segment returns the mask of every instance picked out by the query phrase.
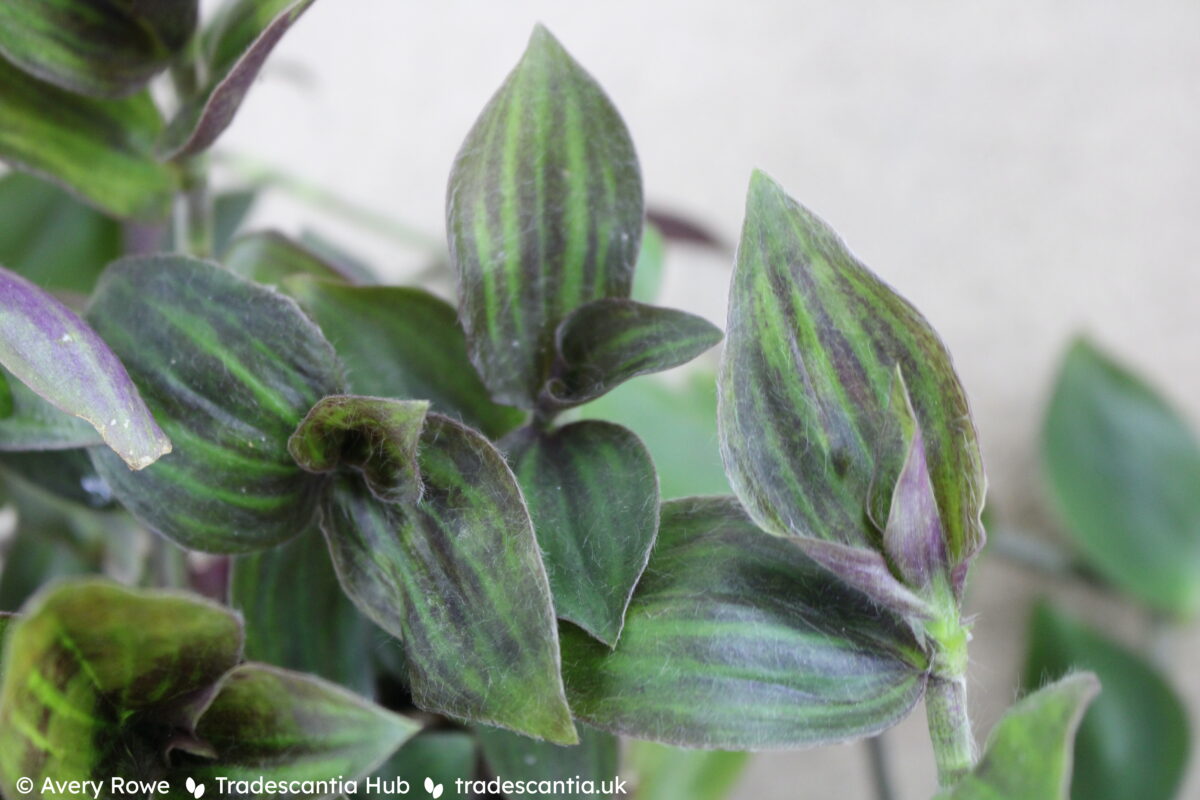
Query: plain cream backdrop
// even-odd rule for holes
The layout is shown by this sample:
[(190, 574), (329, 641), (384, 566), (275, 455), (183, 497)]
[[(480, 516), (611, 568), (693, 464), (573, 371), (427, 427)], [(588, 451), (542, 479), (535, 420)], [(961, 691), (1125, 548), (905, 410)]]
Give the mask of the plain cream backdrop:
[[(604, 86), (627, 121), (638, 149), (650, 202), (699, 218), (733, 242), (751, 167), (761, 167), (840, 231), (859, 256), (924, 311), (948, 343), (973, 402), (991, 476), (991, 504), (1000, 524), (1045, 530), (1048, 520), (1038, 487), (1034, 440), (1052, 372), (1070, 335), (1084, 329), (1163, 388), (1193, 422), (1200, 420), (1200, 23), (1200, 3), (1190, 0), (1135, 2), (741, 2), (406, 2), (402, 0), (319, 0), (277, 50), (221, 148), (271, 164), (440, 239), (446, 175), (470, 123), (519, 56), (534, 22), (543, 21)], [(977, 573), (970, 610), (978, 615), (971, 686), (981, 738), (1012, 697), (1029, 599), (1044, 587), (993, 558)], [(756, 759), (739, 798), (867, 798), (860, 746)], [(424, 255), (276, 194), (261, 205), (254, 220), (293, 232), (306, 224), (335, 235), (399, 278), (421, 267)], [(672, 254), (664, 301), (724, 320), (727, 260), (679, 249)], [(922, 712), (886, 736), (905, 800), (928, 797), (935, 781)], [(1194, 629), (1175, 640), (1175, 682), (1200, 710), (1200, 634)], [(1093, 595), (1074, 591), (1067, 602), (1098, 623), (1128, 626), (1134, 618)], [(1199, 791), (1194, 774), (1183, 796)]]

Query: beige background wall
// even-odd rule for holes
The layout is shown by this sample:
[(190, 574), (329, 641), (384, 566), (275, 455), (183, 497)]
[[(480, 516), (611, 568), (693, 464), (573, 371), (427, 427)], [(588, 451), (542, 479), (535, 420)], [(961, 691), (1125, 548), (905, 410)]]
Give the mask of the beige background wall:
[[(949, 344), (974, 404), (991, 477), (991, 501), (1001, 525), (1045, 529), (1044, 504), (1037, 492), (1035, 434), (1052, 370), (1070, 334), (1086, 330), (1163, 387), (1193, 421), (1200, 421), (1200, 263), (1200, 3), (1190, 0), (1136, 2), (742, 2), (401, 2), (397, 0), (320, 0), (281, 47), (224, 143), (227, 151), (264, 160), (440, 239), (445, 180), (455, 150), (474, 117), (519, 56), (533, 22), (543, 20), (604, 85), (626, 118), (638, 148), (650, 201), (704, 220), (731, 241), (736, 238), (749, 170), (759, 165), (835, 226), (867, 263), (923, 310)], [(981, 735), (1011, 699), (1028, 599), (1045, 587), (993, 558), (977, 575), (970, 607), (978, 618), (972, 677)], [(769, 755), (756, 760), (740, 793), (742, 798), (866, 798), (861, 747), (851, 746), (806, 753)], [(292, 230), (309, 223), (340, 236), (400, 277), (424, 263), (421, 254), (276, 196), (261, 207), (257, 219)], [(666, 301), (723, 320), (726, 260), (678, 250), (672, 259)], [(905, 798), (926, 798), (934, 785), (923, 715), (887, 735)], [(1181, 658), (1173, 678), (1200, 710), (1200, 635), (1193, 629), (1168, 645)], [(1135, 622), (1087, 593), (1074, 593), (1069, 602), (1096, 622)], [(1194, 775), (1186, 797), (1200, 792)]]

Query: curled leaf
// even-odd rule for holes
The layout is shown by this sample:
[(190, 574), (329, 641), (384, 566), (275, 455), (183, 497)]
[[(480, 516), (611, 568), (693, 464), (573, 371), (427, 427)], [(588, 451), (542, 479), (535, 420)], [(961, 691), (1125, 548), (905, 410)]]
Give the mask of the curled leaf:
[(360, 470), (373, 494), (383, 502), (417, 502), (421, 495), (421, 482), (417, 456), (418, 442), (429, 405), (427, 401), (405, 401), (345, 395), (336, 395), (321, 399), (309, 412), (288, 441), (288, 450), (297, 463), (307, 471), (318, 473), (331, 472), (341, 464)]
[(0, 341), (0, 364), (35, 392), (61, 410), (86, 420), (131, 469), (142, 470), (172, 450), (171, 442), (158, 426), (122, 363), (104, 341), (82, 319), (53, 296), (16, 274), (0, 267)]

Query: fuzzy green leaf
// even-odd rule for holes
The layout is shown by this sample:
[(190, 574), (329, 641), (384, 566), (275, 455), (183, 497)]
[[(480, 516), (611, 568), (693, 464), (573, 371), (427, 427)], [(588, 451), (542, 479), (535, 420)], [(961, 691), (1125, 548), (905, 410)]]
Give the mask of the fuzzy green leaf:
[(328, 550), (319, 532), (314, 528), (281, 545), (235, 559), (230, 580), (230, 604), (245, 616), (247, 658), (318, 676), (347, 687), (364, 696), (373, 694), (373, 671), (368, 656), (376, 629), (361, 615), (342, 590), (332, 566)]
[(119, 100), (102, 101), (76, 95), (32, 78), (0, 58), (0, 159), (15, 167), (50, 179), (101, 209), (116, 216), (143, 219), (161, 219), (167, 215), (178, 182), (174, 170), (154, 159), (152, 145), (162, 129), (162, 120), (149, 95), (144, 91)]
[[(211, 704), (203, 711), (196, 728), (197, 739), (213, 749), (214, 759), (181, 764), (172, 772), (176, 782), (186, 775), (200, 781), (221, 776), (235, 781), (255, 779), (301, 781), (353, 780), (369, 774), (421, 728), (418, 723), (389, 711), (345, 689), (315, 677), (256, 663), (245, 663), (232, 670), (223, 681)], [(320, 797), (328, 793), (300, 794), (295, 797)]]
[(6, 221), (0, 228), (0, 262), (43, 288), (89, 293), (104, 266), (121, 255), (123, 244), (120, 224), (75, 199), (54, 185), (23, 173), (12, 172), (0, 178), (0, 216)]
[(1157, 609), (1170, 613), (1193, 614), (1200, 608), (1200, 443), (1184, 419), (1147, 384), (1082, 339), (1071, 347), (1060, 371), (1042, 432), (1041, 454), (1051, 496), (1067, 528), (1091, 565), (1116, 585)]
[(611, 732), (690, 747), (741, 749), (818, 746), (876, 734), (902, 719), (922, 695), (929, 665), (910, 629), (898, 615), (880, 608), (805, 556), (793, 540), (769, 536), (756, 528), (732, 498), (692, 498), (664, 503), (658, 542), (628, 610), (624, 632), (614, 652), (570, 626), (563, 627), (563, 671), (573, 712), (582, 720)]
[(1190, 733), (1185, 704), (1156, 669), (1134, 652), (1079, 624), (1043, 602), (1034, 611), (1030, 631), (1030, 647), (1025, 668), (1024, 684), (1031, 689), (1079, 668), (1095, 672), (1104, 689), (1084, 715), (1075, 738), (1074, 763), (1071, 797), (1075, 800), (1121, 800), (1135, 796), (1141, 800), (1169, 800), (1176, 796), (1188, 759)]
[(239, 659), (242, 636), (239, 618), (231, 611), (197, 598), (161, 592), (132, 591), (108, 582), (91, 580), (58, 585), (29, 601), (8, 633), (0, 692), (0, 786), (7, 797), (18, 797), (14, 784), (19, 777), (30, 777), (39, 788), (44, 778), (107, 781), (113, 775), (137, 777), (151, 766), (156, 742), (146, 736), (160, 721), (186, 725), (191, 715), (184, 710), (204, 695)]
[(175, 451), (147, 470), (132, 472), (101, 450), (92, 451), (96, 466), (122, 504), (146, 524), (186, 547), (213, 552), (248, 552), (280, 542), (304, 530), (314, 518), (318, 497), (314, 487), (324, 480), (301, 470), (287, 450), (287, 440), (316, 401), (341, 389), (341, 368), (328, 342), (291, 299), (222, 270), (211, 263), (177, 255), (126, 259), (113, 264), (100, 280), (87, 317), (123, 360), (143, 395), (175, 445)]
[(171, 443), (155, 421), (119, 358), (81, 318), (50, 294), (19, 275), (0, 267), (0, 295), (6, 300), (0, 308), (0, 362), (15, 377), (60, 410), (88, 421), (103, 439), (134, 471), (143, 469), (171, 451)]
[(657, 476), (649, 453), (635, 434), (615, 424), (584, 420), (546, 433), (523, 428), (509, 448), (509, 458), (527, 503), (550, 582), (557, 616), (575, 623), (610, 646), (617, 644), (627, 605), (649, 557), (658, 528)]
[[(484, 758), (492, 774), (504, 781), (538, 782), (543, 781), (564, 781), (574, 778), (580, 781), (592, 781), (597, 790), (593, 792), (573, 791), (558, 793), (544, 793), (540, 796), (560, 800), (569, 800), (588, 794), (598, 794), (601, 784), (613, 781), (619, 774), (619, 740), (611, 734), (581, 725), (577, 727), (580, 741), (577, 745), (564, 746), (541, 742), (500, 729), (481, 727), (476, 729)], [(505, 796), (518, 800), (522, 796), (514, 793)]]
[(349, 476), (336, 481), (327, 499), (321, 522), (342, 586), (364, 613), (404, 643), (413, 698), (417, 706), (473, 721), (498, 725), (562, 744), (576, 739), (563, 693), (553, 609), (549, 589), (529, 517), (516, 482), (498, 451), (482, 436), (443, 416), (429, 415), (421, 439), (419, 464), (425, 490), (419, 504), (386, 504), (374, 498), (359, 479)]
[(328, 473), (340, 466), (353, 468), (360, 472), (373, 495), (383, 502), (417, 502), (422, 492), (416, 452), (429, 404), (425, 401), (405, 401), (347, 395), (325, 397), (312, 408), (289, 439), (288, 448), (294, 459), (308, 472)]
[(902, 373), (925, 444), (925, 455), (943, 527), (952, 587), (960, 593), (969, 561), (983, 543), (982, 508), (985, 482), (976, 434), (965, 397), (945, 348), (925, 318), (855, 259), (827, 225), (786, 195), (774, 181), (757, 171), (751, 180), (745, 222), (732, 285), (727, 341), (720, 375), (719, 416), (723, 457), (734, 489), (755, 521), (770, 533), (823, 541), (855, 551), (854, 557), (877, 557), (889, 508), (872, 500), (890, 497), (906, 449), (888, 436), (891, 389), (897, 368)]
[(643, 203), (640, 170), (626, 127), (602, 90), (546, 29), (538, 25), (519, 64), (482, 112), (459, 152), (451, 174), (447, 204), (447, 226), (451, 256), (460, 277), (460, 311), (472, 359), (497, 402), (532, 409), (553, 362), (555, 330), (563, 316), (596, 298), (629, 297), (642, 229)]
[(209, 148), (229, 125), (273, 48), (314, 0), (229, 0), (201, 35), (200, 48), (206, 80), (191, 96), (187, 96), (164, 134), (160, 147), (163, 157), (174, 159), (196, 154)]
[(654, 742), (635, 741), (630, 743), (628, 757), (636, 788), (635, 800), (726, 800), (749, 762), (750, 753), (734, 751), (702, 751), (676, 748)]
[(713, 373), (703, 369), (690, 375), (681, 384), (652, 377), (627, 384), (579, 409), (581, 417), (611, 420), (635, 432), (650, 451), (659, 477), (662, 500), (691, 496), (731, 494), (731, 490), (721, 462), (716, 423), (716, 379)]
[(1063, 679), (1028, 696), (1009, 709), (993, 729), (979, 762), (970, 774), (951, 789), (938, 795), (936, 800), (1067, 800), (1072, 767), (1071, 746), (1080, 718), (1100, 687), (1096, 677), (1089, 673), (1081, 673)]
[(276, 231), (265, 231), (243, 235), (232, 241), (222, 263), (234, 272), (264, 285), (280, 286), (289, 275), (306, 274), (339, 282), (349, 278), (332, 264), (303, 245)]
[(452, 416), (496, 439), (521, 423), (525, 416), (522, 411), (493, 403), (467, 355), (466, 342), (452, 306), (421, 289), (393, 287), (352, 287), (298, 275), (285, 280), (284, 289), (298, 300), (320, 326), (347, 365), (349, 386), (356, 394), (429, 400), (434, 411)]
[(167, 67), (171, 59), (189, 39), (198, 19), (197, 0), (156, 0), (152, 2), (131, 2), (127, 0), (6, 0), (0, 4), (0, 54), (25, 71), (45, 81), (74, 92), (103, 97), (119, 97), (143, 87), (150, 78)]
[(545, 395), (554, 405), (565, 406), (580, 404), (605, 394), (616, 386), (636, 376), (665, 370), (686, 363), (717, 344), (721, 338), (721, 331), (700, 317), (680, 311), (643, 304), (628, 299), (606, 298), (583, 305), (569, 314), (558, 327), (556, 338), (557, 358), (553, 379), (547, 384)]
[(434, 784), (442, 784), (444, 800), (469, 800), (469, 794), (456, 792), (455, 783), (456, 779), (468, 779), (473, 776), (477, 759), (475, 738), (468, 733), (461, 731), (426, 730), (407, 742), (397, 753), (375, 772), (375, 776), (382, 780), (379, 790), (373, 793), (363, 784), (360, 796), (368, 800), (394, 800), (401, 787), (392, 784), (398, 779), (408, 781), (414, 795), (422, 790), (422, 778), (429, 777)]

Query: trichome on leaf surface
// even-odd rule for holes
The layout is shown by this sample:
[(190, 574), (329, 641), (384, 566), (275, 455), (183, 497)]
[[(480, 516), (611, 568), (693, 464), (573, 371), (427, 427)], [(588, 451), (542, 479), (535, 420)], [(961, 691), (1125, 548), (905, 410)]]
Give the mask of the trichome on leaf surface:
[[(619, 772), (618, 736), (714, 751), (819, 746), (875, 735), (902, 720), (924, 696), (943, 797), (1061, 798), (1069, 776), (1073, 728), (1096, 687), (1092, 676), (1073, 675), (1024, 699), (998, 724), (980, 760), (966, 708), (967, 639), (961, 607), (969, 566), (983, 544), (984, 473), (967, 401), (943, 344), (924, 318), (853, 256), (831, 229), (762, 172), (751, 176), (717, 387), (720, 451), (734, 496), (663, 498), (652, 452), (632, 430), (581, 408), (626, 382), (690, 362), (723, 338), (707, 320), (633, 297), (645, 216), (641, 173), (629, 133), (606, 93), (545, 28), (536, 27), (523, 57), (471, 127), (450, 172), (445, 218), (458, 307), (420, 289), (379, 286), (362, 268), (274, 232), (245, 234), (229, 245), (207, 190), (207, 151), (229, 124), (271, 49), (312, 0), (231, 0), (203, 26), (193, 0), (146, 4), (13, 0), (0, 5), (0, 159), (63, 188), (92, 208), (16, 172), (2, 179), (19, 198), (90, 221), (79, 235), (0, 270), (0, 460), (23, 476), (6, 482), (20, 521), (15, 540), (34, 553), (52, 536), (78, 558), (20, 561), (14, 545), (3, 578), (28, 572), (5, 624), (0, 684), (0, 793), (15, 800), (21, 778), (65, 780), (168, 779), (179, 794), (185, 778), (356, 779), (370, 774), (608, 780)], [(725, 786), (741, 760), (633, 748), (643, 798), (674, 780)], [(125, 253), (107, 231), (114, 219), (158, 228), (149, 253)], [(169, 71), (177, 101), (165, 114), (146, 87)], [(162, 236), (170, 205), (177, 204), (173, 245)], [(24, 222), (35, 233), (51, 212)]]

